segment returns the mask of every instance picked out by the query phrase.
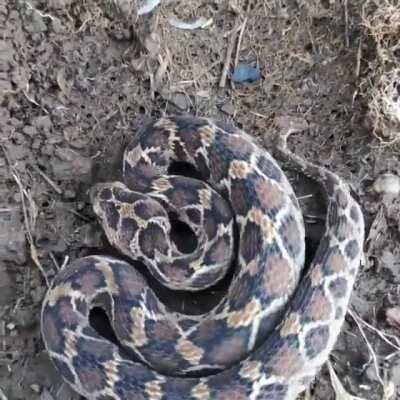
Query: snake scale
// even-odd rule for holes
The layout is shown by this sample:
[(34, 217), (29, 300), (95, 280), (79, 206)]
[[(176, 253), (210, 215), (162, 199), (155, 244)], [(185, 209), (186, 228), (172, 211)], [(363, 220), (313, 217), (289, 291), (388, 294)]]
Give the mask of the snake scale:
[[(131, 260), (139, 260), (159, 282), (171, 289), (193, 292), (210, 287), (222, 279), (230, 268), (234, 268), (233, 276), (226, 294), (216, 306), (202, 315), (189, 315), (172, 310), (160, 301), (141, 273), (126, 261), (109, 256), (88, 256), (73, 261), (57, 274), (43, 302), (41, 328), (46, 349), (61, 375), (78, 393), (91, 400), (263, 400), (292, 400), (308, 386), (332, 350), (342, 325), (361, 258), (364, 236), (364, 221), (360, 207), (351, 195), (347, 184), (334, 174), (295, 155), (286, 148), (286, 136), (281, 136), (280, 151), (282, 156), (324, 185), (328, 203), (326, 228), (309, 268), (302, 273), (305, 255), (305, 232), (301, 211), (292, 187), (273, 157), (242, 130), (210, 119), (190, 116), (174, 116), (155, 120), (141, 129), (124, 151), (123, 182), (98, 183), (91, 191), (93, 207), (110, 243)], [(181, 251), (171, 238), (170, 213), (173, 213), (196, 234), (197, 246), (191, 253)], [(105, 309), (118, 341), (117, 345), (102, 336), (89, 324), (89, 313), (94, 306)], [(201, 179), (169, 174), (174, 161), (190, 165)]]

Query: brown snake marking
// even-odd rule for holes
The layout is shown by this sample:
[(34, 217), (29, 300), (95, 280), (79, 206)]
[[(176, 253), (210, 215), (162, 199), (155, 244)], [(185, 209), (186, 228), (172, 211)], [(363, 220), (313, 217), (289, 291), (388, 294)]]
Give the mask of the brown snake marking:
[[(124, 157), (124, 182), (97, 184), (91, 194), (94, 209), (110, 242), (125, 255), (143, 262), (156, 279), (170, 288), (195, 291), (212, 285), (223, 277), (232, 263), (236, 269), (227, 294), (215, 308), (201, 316), (187, 315), (174, 312), (161, 303), (140, 272), (124, 261), (112, 257), (90, 256), (75, 260), (58, 273), (45, 298), (42, 311), (42, 334), (47, 351), (64, 379), (80, 394), (91, 400), (203, 400), (284, 400), (293, 399), (305, 389), (327, 359), (341, 329), (361, 257), (364, 238), (363, 216), (347, 185), (335, 175), (296, 156), (286, 148), (286, 137), (281, 138), (280, 150), (283, 156), (325, 186), (328, 202), (326, 229), (310, 267), (301, 278), (305, 249), (303, 220), (297, 200), (287, 179), (273, 158), (241, 130), (224, 126), (206, 118), (173, 117), (159, 119), (145, 127), (126, 149)], [(170, 211), (188, 225), (197, 236), (197, 247), (191, 254), (182, 253), (170, 239)], [(102, 307), (107, 313), (120, 344), (116, 345), (99, 335), (89, 324), (89, 311), (96, 306)], [(183, 161), (195, 167), (202, 180), (167, 174), (172, 161)], [(233, 235), (234, 226), (239, 236), (236, 250)]]

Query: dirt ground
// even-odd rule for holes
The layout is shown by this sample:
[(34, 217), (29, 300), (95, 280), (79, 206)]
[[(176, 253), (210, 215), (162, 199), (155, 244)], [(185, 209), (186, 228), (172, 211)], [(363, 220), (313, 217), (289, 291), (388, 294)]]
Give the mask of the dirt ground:
[[(270, 149), (273, 131), (292, 122), (303, 129), (291, 138), (291, 146), (298, 153), (337, 172), (351, 184), (363, 207), (367, 231), (364, 265), (359, 274), (346, 322), (330, 361), (336, 376), (325, 365), (305, 399), (344, 399), (341, 384), (351, 394), (367, 399), (400, 399), (399, 315), (400, 251), (399, 182), (396, 174), (400, 164), (397, 146), (384, 145), (373, 135), (361, 84), (369, 73), (375, 54), (374, 45), (362, 25), (362, 7), (359, 1), (311, 0), (304, 3), (295, 0), (233, 1), (164, 1), (150, 14), (137, 16), (131, 1), (57, 0), (0, 0), (0, 396), (0, 400), (35, 399), (79, 399), (58, 376), (44, 351), (39, 329), (40, 307), (47, 286), (64, 262), (84, 255), (107, 251), (107, 243), (90, 207), (87, 190), (96, 182), (119, 177), (122, 151), (137, 126), (148, 118), (165, 114), (188, 113), (233, 121)], [(310, 247), (323, 229), (325, 206), (318, 198), (318, 186), (291, 173), (292, 180), (303, 205)], [(251, 83), (232, 83), (232, 71), (238, 63), (257, 64), (262, 78)], [(190, 30), (175, 26), (176, 20), (190, 22), (200, 19), (207, 21), (202, 28)]]

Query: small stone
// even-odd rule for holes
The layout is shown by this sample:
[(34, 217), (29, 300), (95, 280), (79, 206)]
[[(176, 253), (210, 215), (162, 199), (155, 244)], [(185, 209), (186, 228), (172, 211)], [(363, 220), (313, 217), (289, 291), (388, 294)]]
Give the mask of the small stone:
[(102, 231), (98, 228), (96, 224), (95, 225), (91, 224), (86, 224), (79, 229), (79, 233), (80, 237), (79, 242), (83, 244), (86, 247), (98, 248), (101, 247), (102, 241)]
[(393, 196), (398, 196), (400, 192), (400, 177), (396, 175), (390, 173), (386, 173), (379, 176), (375, 181), (373, 185), (373, 190), (378, 194)]
[(178, 108), (183, 111), (188, 109), (190, 105), (189, 97), (185, 95), (186, 94), (176, 92), (172, 92), (166, 88), (161, 89), (161, 96), (167, 101), (171, 103)]
[(21, 264), (26, 263), (27, 257), (26, 240), (22, 215), (16, 210), (12, 210), (5, 213), (0, 213), (0, 260), (11, 261)]
[(203, 99), (207, 99), (210, 98), (210, 91), (208, 90), (200, 90), (196, 92), (196, 96)]
[(39, 150), (42, 145), (42, 141), (39, 139), (34, 139), (34, 140), (31, 147), (32, 147), (33, 150)]
[(64, 193), (65, 198), (69, 200), (72, 200), (76, 198), (76, 192), (74, 190), (70, 189), (66, 189)]
[(10, 323), (7, 324), (7, 328), (10, 332), (11, 331), (15, 329), (15, 324), (10, 322)]
[(282, 132), (285, 133), (289, 132), (294, 133), (301, 132), (308, 129), (309, 125), (307, 121), (302, 117), (298, 117), (287, 115), (283, 115), (281, 116), (277, 116), (274, 120), (274, 124), (277, 129)]
[(55, 151), (57, 158), (52, 159), (52, 168), (55, 179), (63, 181), (66, 180), (73, 180), (84, 181), (90, 178), (92, 169), (92, 160), (89, 158), (83, 156), (76, 151), (66, 148), (59, 148)]
[(18, 132), (15, 132), (13, 136), (13, 143), (18, 144), (18, 145), (25, 144), (25, 139), (24, 135)]
[[(0, 105), (5, 97), (6, 93), (12, 92), (12, 86), (10, 81), (8, 80), (4, 80), (0, 79)], [(0, 67), (1, 69), (1, 65), (0, 63)]]
[(235, 109), (232, 103), (228, 102), (229, 103), (225, 103), (221, 108), (221, 111), (228, 115), (233, 116), (235, 115)]
[(9, 70), (9, 66), (13, 59), (15, 51), (12, 41), (0, 40), (0, 70), (3, 71), (7, 71)]
[[(394, 385), (397, 387), (399, 387), (400, 383), (400, 360), (396, 359), (398, 360), (394, 360), (393, 364), (391, 365), (390, 372), (390, 376)], [(389, 396), (388, 399), (390, 399)]]
[(16, 204), (20, 204), (21, 202), (21, 195), (18, 191), (18, 193), (13, 194), (12, 198), (13, 200)]
[(43, 286), (37, 286), (31, 290), (31, 295), (33, 302), (38, 303), (39, 303), (42, 301), (46, 291), (46, 288)]
[(378, 378), (376, 372), (375, 366), (374, 366), (372, 362), (365, 370), (364, 374), (370, 381), (374, 382), (378, 382)]
[(391, 326), (396, 328), (396, 329), (400, 330), (400, 307), (396, 306), (398, 307), (393, 307), (389, 308), (385, 311), (386, 319), (387, 323)]
[(84, 135), (82, 135), (80, 129), (76, 126), (74, 125), (70, 125), (72, 126), (65, 127), (64, 130), (64, 137), (67, 141), (71, 147), (73, 147), (77, 149), (82, 149), (86, 147), (88, 142), (88, 137)]
[(54, 19), (51, 21), (52, 29), (54, 32), (55, 33), (62, 33), (65, 29), (60, 20), (58, 19)]
[(35, 126), (45, 132), (49, 132), (51, 130), (52, 124), (51, 120), (49, 116), (45, 115), (46, 116), (39, 116), (35, 118), (33, 122)]
[(187, 98), (184, 94), (180, 93), (176, 93), (171, 96), (170, 100), (175, 106), (181, 110), (186, 110), (188, 107), (189, 106)]
[(30, 125), (26, 125), (23, 129), (23, 133), (29, 136), (30, 137), (31, 137), (35, 136), (36, 132), (37, 132), (35, 127), (34, 127)]
[[(6, 268), (0, 263), (0, 306), (5, 306), (11, 304), (15, 299), (15, 283), (8, 272)], [(2, 336), (1, 333), (0, 331), (0, 336)]]
[(21, 160), (26, 159), (29, 155), (29, 150), (26, 145), (20, 145), (8, 144), (7, 148), (10, 159), (15, 160)]
[(41, 152), (43, 155), (52, 156), (54, 152), (54, 146), (53, 146), (50, 144), (46, 144), (41, 148)]
[(55, 9), (59, 10), (64, 9), (71, 5), (73, 1), (74, 0), (49, 0), (48, 5), (50, 9)]
[(39, 384), (31, 384), (30, 387), (32, 391), (38, 394), (41, 392), (41, 388)]
[(18, 308), (13, 315), (15, 323), (16, 326), (24, 328), (32, 327), (36, 322), (37, 315), (35, 315), (34, 311), (33, 313), (31, 308)]
[(45, 32), (47, 29), (46, 23), (44, 21), (43, 17), (39, 15), (36, 11), (32, 11), (31, 18), (31, 23), (26, 25), (25, 28), (27, 31), (33, 33), (31, 34)]
[(134, 71), (138, 72), (142, 72), (144, 70), (146, 63), (146, 57), (143, 56), (136, 59), (132, 59), (131, 61), (131, 65)]
[(145, 47), (149, 53), (150, 57), (155, 57), (159, 54), (161, 46), (161, 42), (160, 38), (157, 34), (153, 32), (145, 38), (144, 43)]
[(40, 400), (54, 400), (54, 398), (48, 390), (44, 389), (40, 396)]

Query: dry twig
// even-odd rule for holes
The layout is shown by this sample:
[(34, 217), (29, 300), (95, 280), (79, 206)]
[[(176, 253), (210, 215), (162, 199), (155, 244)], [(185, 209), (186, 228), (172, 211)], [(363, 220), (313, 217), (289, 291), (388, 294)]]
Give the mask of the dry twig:
[[(12, 177), (16, 182), (20, 192), (24, 222), (26, 234), (30, 249), (30, 254), (33, 261), (38, 268), (42, 275), (45, 280), (47, 287), (49, 287), (49, 282), (46, 274), (40, 262), (34, 242), (32, 234), (32, 228), (34, 225), (37, 213), (35, 207), (33, 200), (24, 187), (17, 171), (12, 164), (7, 151), (5, 147), (1, 145), (4, 154), (10, 169)], [(25, 201), (26, 198), (31, 206), (29, 212), (28, 212)]]
[(238, 28), (240, 26), (239, 22), (240, 16), (237, 16), (235, 23), (234, 28), (230, 37), (225, 60), (220, 80), (219, 85), (220, 88), (224, 88), (226, 84), (227, 75), (230, 67), (233, 50), (235, 44)]
[(58, 185), (49, 177), (35, 165), (33, 164), (31, 164), (32, 168), (48, 183), (58, 194), (62, 194), (62, 191)]

